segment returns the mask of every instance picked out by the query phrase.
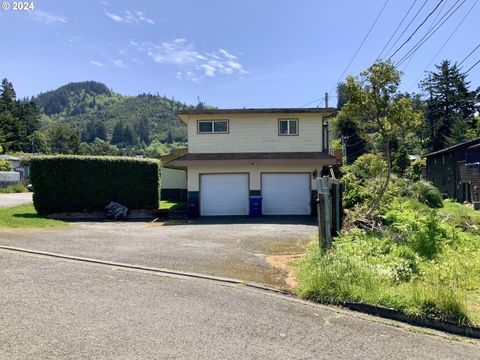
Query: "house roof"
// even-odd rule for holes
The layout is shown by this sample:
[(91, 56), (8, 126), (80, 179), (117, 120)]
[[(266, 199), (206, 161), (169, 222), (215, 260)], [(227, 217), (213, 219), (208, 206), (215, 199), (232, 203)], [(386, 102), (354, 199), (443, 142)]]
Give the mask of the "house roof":
[(470, 147), (475, 145), (480, 144), (480, 137), (469, 141), (454, 145), (444, 149), (425, 155), (425, 157), (429, 157), (438, 155), (446, 153), (457, 149), (463, 147)]
[(188, 110), (180, 110), (175, 113), (178, 115), (201, 114), (232, 114), (241, 113), (239, 114), (248, 113), (332, 113), (337, 110), (334, 108), (245, 108), (241, 109), (204, 109), (196, 110), (198, 109)]
[(328, 115), (332, 114), (337, 110), (334, 108), (245, 108), (241, 109), (200, 109), (184, 110), (180, 110), (176, 112), (177, 117), (184, 121), (182, 118), (185, 115), (203, 115), (226, 114), (294, 114), (309, 113), (324, 114)]
[(184, 147), (182, 148), (174, 149), (168, 154), (161, 156), (160, 158), (162, 165), (162, 167), (166, 167), (176, 169), (184, 169), (184, 167), (179, 167), (174, 165), (172, 162), (178, 158), (183, 156), (187, 154), (188, 152), (188, 147)]

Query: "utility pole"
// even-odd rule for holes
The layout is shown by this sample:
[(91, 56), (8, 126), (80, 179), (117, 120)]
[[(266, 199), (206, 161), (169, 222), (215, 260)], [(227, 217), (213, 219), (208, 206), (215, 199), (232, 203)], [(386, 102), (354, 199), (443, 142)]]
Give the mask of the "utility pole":
[(325, 108), (328, 108), (329, 106), (329, 96), (328, 92), (325, 92)]

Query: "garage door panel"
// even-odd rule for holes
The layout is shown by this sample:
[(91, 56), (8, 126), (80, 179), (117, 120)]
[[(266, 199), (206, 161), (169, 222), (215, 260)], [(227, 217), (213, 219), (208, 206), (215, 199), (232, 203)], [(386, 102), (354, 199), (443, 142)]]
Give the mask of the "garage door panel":
[(274, 174), (262, 174), (262, 213), (265, 215), (307, 215), (311, 213), (310, 204), (311, 193), (310, 186), (310, 174), (306, 173), (276, 173)]
[(204, 174), (200, 176), (200, 215), (205, 216), (234, 215), (248, 215), (248, 174)]

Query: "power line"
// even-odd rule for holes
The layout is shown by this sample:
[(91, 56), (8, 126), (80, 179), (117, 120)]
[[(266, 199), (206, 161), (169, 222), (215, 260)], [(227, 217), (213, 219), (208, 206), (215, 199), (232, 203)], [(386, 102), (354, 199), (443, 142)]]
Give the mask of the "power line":
[[(437, 21), (439, 17), (443, 12), (444, 8), (448, 1), (445, 1), (442, 5), (440, 9), (437, 13), (433, 21), (430, 25), (427, 31), (428, 34), (432, 29), (438, 22)], [(406, 69), (413, 58), (414, 57), (410, 57), (410, 58), (406, 64), (404, 66), (402, 70), (403, 71)]]
[(314, 100), (307, 103), (301, 106), (302, 108), (312, 104), (315, 103), (320, 103), (324, 101), (325, 99), (323, 96), (322, 98), (314, 99)]
[[(422, 72), (417, 79), (413, 85), (412, 83), (412, 85), (409, 90), (418, 82), (420, 78), (430, 66), (437, 57), (439, 54), (454, 35), (459, 28), (471, 12), (478, 2), (480, 0), (475, 0), (475, 1), (471, 7), (466, 13), (459, 23), (437, 52)], [(464, 62), (479, 46), (480, 48), (480, 43), (471, 53), (464, 58), (460, 64)]]
[(480, 43), (463, 59), (458, 65), (459, 66), (461, 66), (465, 61), (466, 60), (480, 47)]
[(397, 63), (397, 66), (402, 64), (409, 58), (429, 39), (454, 15), (465, 2), (467, 0), (463, 0), (454, 10), (453, 8), (462, 0), (457, 0), (443, 15), (437, 22), (432, 25), (429, 29), (415, 45), (405, 54), (403, 56)]
[(406, 27), (398, 37), (396, 40), (390, 47), (387, 51), (386, 54), (388, 54), (395, 46), (400, 40), (405, 33), (409, 28), (410, 26), (420, 13), (423, 9), (429, 0), (425, 0), (424, 2), (418, 10), (414, 17), (413, 17), (407, 25)]
[(450, 12), (460, 0), (457, 0), (455, 4), (450, 7), (447, 11), (434, 26), (434, 27), (430, 33), (428, 32), (396, 63), (396, 66), (400, 66), (403, 63), (410, 57), (427, 41), (453, 16), (465, 2), (467, 0), (463, 0), (450, 14)]
[(376, 61), (377, 60), (379, 60), (381, 56), (396, 34), (399, 29), (400, 28), (407, 17), (418, 0), (414, 0), (414, 1), (401, 21), (398, 25), (393, 33), (385, 45), (382, 50), (377, 57)]
[(466, 76), (474, 67), (475, 67), (480, 63), (480, 59), (470, 67), (465, 73)]
[(377, 15), (374, 21), (367, 32), (359, 46), (356, 50), (346, 67), (339, 77), (338, 79), (330, 91), (330, 93), (333, 92), (333, 91), (335, 87), (340, 81), (348, 70), (350, 66), (363, 46), (364, 44), (378, 20), (382, 14), (389, 1), (390, 0), (386, 0), (382, 7), (380, 11)]
[(416, 33), (425, 23), (430, 17), (434, 13), (444, 0), (439, 0), (439, 1), (432, 11), (428, 14), (426, 18), (422, 21), (412, 33), (389, 58), (390, 59), (400, 51), (403, 46), (409, 42)]

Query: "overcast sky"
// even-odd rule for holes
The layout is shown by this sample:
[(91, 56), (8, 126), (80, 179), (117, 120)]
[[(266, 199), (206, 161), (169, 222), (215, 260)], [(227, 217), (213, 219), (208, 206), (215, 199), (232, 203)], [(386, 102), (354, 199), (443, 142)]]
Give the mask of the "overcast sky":
[[(206, 103), (221, 107), (298, 107), (321, 97), (332, 90), (384, 4), (386, 0), (338, 0), (334, 1), (312, 0), (205, 0), (137, 1), (89, 0), (77, 1), (33, 0), (35, 11), (0, 10), (0, 31), (2, 35), (0, 58), (1, 76), (12, 81), (20, 97), (34, 95), (73, 81), (94, 80), (102, 82), (120, 94), (133, 95), (144, 92), (158, 93), (195, 105), (198, 96)], [(403, 90), (417, 91), (416, 81), (424, 71), (445, 58), (460, 62), (480, 41), (479, 31), (480, 5), (474, 0), (443, 0), (435, 11), (406, 45), (392, 58), (397, 61), (455, 4), (462, 5), (445, 23), (400, 69), (404, 70)], [(346, 74), (356, 74), (373, 63), (412, 4), (413, 8), (397, 34), (417, 15), (411, 26), (386, 57), (399, 47), (436, 6), (440, 0), (390, 0)], [(480, 65), (470, 71), (469, 79), (475, 87), (480, 85)], [(464, 70), (480, 59), (480, 48), (464, 63)], [(435, 56), (456, 27), (456, 31), (437, 57)], [(475, 3), (471, 12), (457, 28), (463, 18)], [(324, 105), (318, 101), (310, 106)]]

